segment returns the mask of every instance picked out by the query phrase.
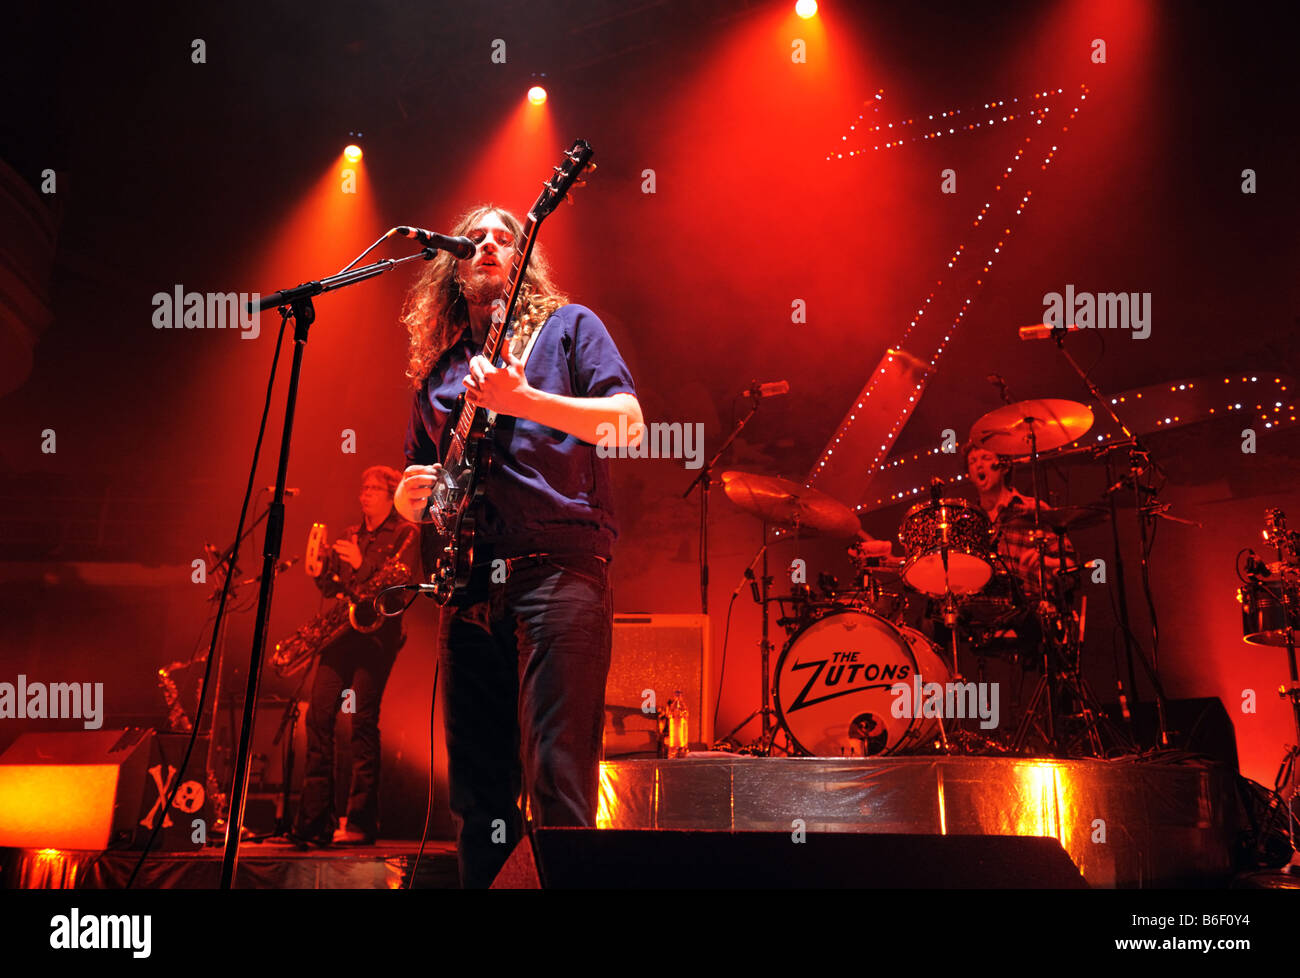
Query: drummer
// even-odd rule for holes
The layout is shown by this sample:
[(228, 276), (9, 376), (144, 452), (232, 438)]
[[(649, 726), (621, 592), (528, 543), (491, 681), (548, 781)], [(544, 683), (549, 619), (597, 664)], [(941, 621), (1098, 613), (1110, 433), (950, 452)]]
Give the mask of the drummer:
[[(1007, 566), (1017, 577), (1027, 597), (1035, 600), (1040, 596), (1039, 555), (1033, 539), (1033, 518), (1035, 499), (1016, 490), (1010, 484), (1013, 467), (1011, 461), (969, 441), (961, 450), (968, 478), (976, 490), (979, 504), (993, 524), (997, 549)], [(1057, 535), (1044, 527), (1047, 533), (1044, 571), (1050, 585), (1052, 577), (1061, 567)], [(1077, 555), (1067, 535), (1064, 540), (1068, 568), (1075, 571), (1078, 567)], [(1050, 507), (1043, 503), (1040, 507), (1040, 513), (1050, 512)]]

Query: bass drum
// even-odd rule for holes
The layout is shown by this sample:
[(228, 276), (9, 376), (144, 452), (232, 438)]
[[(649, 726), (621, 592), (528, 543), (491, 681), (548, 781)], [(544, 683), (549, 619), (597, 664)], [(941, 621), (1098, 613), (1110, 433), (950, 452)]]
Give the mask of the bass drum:
[[(774, 686), (775, 707), (781, 724), (799, 753), (829, 757), (903, 754), (928, 745), (938, 734), (938, 719), (914, 717), (914, 677), (919, 673), (922, 682), (946, 683), (951, 677), (935, 645), (915, 629), (893, 625), (873, 613), (844, 609), (811, 622), (790, 638), (778, 661)], [(907, 693), (899, 695), (892, 691), (897, 684), (906, 685)], [(899, 716), (895, 716), (895, 702), (904, 704)]]

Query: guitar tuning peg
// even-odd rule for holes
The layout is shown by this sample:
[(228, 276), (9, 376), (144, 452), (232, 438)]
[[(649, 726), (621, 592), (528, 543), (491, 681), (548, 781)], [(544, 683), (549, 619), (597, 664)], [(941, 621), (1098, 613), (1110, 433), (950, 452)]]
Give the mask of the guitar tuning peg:
[(589, 162), (586, 167), (586, 170), (593, 173), (597, 170), (597, 164), (593, 162)]

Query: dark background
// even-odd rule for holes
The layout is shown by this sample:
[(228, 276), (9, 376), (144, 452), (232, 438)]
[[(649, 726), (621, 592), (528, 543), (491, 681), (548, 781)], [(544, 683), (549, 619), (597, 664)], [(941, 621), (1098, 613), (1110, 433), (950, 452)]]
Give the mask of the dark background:
[[(174, 290), (264, 292), (334, 272), (395, 223), (442, 228), (480, 199), (525, 211), (563, 148), (580, 134), (593, 144), (600, 170), (541, 230), (560, 287), (603, 317), (632, 368), (647, 419), (702, 424), (710, 453), (730, 429), (735, 397), (752, 380), (789, 380), (791, 396), (766, 402), (722, 465), (803, 479), (879, 360), (931, 292), (953, 304), (938, 282), (957, 245), (989, 250), (970, 223), (1020, 140), (1045, 141), (1028, 118), (832, 161), (859, 112), (890, 123), (984, 103), (1062, 88), (1056, 107), (1087, 86), (1088, 99), (1046, 170), (1026, 176), (1034, 197), (977, 293), (890, 457), (926, 451), (1000, 402), (985, 375), (1001, 372), (1015, 396), (1087, 397), (1050, 344), (1020, 344), (1015, 327), (1040, 320), (1046, 291), (1150, 291), (1154, 318), (1150, 339), (1081, 333), (1073, 349), (1104, 391), (1262, 371), (1296, 377), (1297, 159), (1292, 45), (1273, 6), (1164, 3), (824, 4), (815, 22), (794, 19), (791, 3), (665, 2), (285, 4), (55, 8), (11, 15), (3, 61), (4, 389), (0, 398), (0, 560), (3, 679), (105, 681), (109, 724), (162, 719), (153, 673), (199, 642), (211, 586), (191, 583), (191, 562), (233, 535), (276, 334), (270, 318), (252, 342), (231, 331), (154, 330), (151, 295)], [(1272, 690), (1284, 676), (1282, 654), (1241, 644), (1232, 556), (1257, 540), (1265, 506), (1295, 507), (1296, 435), (1289, 423), (1259, 432), (1258, 453), (1241, 453), (1241, 418), (1190, 424), (1148, 440), (1171, 479), (1163, 500), (1202, 528), (1162, 523), (1152, 561), (1162, 669), (1171, 696), (1222, 696), (1236, 724), (1245, 774), (1269, 782), (1291, 725)], [(406, 270), (318, 300), (295, 428), (285, 555), (300, 554), (312, 520), (326, 521), (333, 535), (358, 518), (355, 492), (367, 464), (398, 465), (410, 398), (398, 308), (414, 274)], [(675, 460), (614, 462), (623, 535), (614, 561), (617, 611), (697, 612), (696, 501), (680, 499), (693, 474)], [(384, 705), (388, 833), (417, 832), (423, 800), (434, 607), (418, 605)], [(714, 493), (712, 531), (714, 673), (727, 600), (758, 540), (759, 525)], [(758, 613), (745, 595), (735, 608), (718, 731), (728, 730), (756, 705)], [(1098, 587), (1090, 600), (1089, 667), (1103, 699), (1114, 689), (1112, 595)], [(295, 566), (277, 586), (272, 642), (316, 611), (316, 591)], [(1063, 466), (1054, 485), (1080, 502), (1102, 485), (1095, 470)], [(228, 664), (238, 687), (253, 616), (231, 618)], [(340, 193), (340, 150), (354, 140), (365, 148), (355, 196)], [(809, 569), (845, 572), (842, 546), (804, 543)], [(866, 515), (872, 533), (894, 535), (903, 506)], [(1106, 529), (1076, 536), (1085, 556), (1111, 556)], [(274, 482), (275, 436), (264, 450), (256, 486)], [(540, 111), (522, 100), (537, 80), (551, 93)], [(270, 431), (277, 433), (288, 360), (280, 373)], [(957, 170), (958, 193), (939, 193), (942, 169)], [(808, 63), (791, 64), (791, 39), (807, 41)], [(1130, 592), (1142, 637), (1148, 617), (1135, 585)], [(807, 324), (791, 323), (792, 300), (807, 302)], [(507, 63), (491, 63), (493, 39), (506, 40)], [(1106, 64), (1090, 61), (1094, 38), (1107, 41)], [(44, 169), (56, 171), (57, 193), (40, 193)], [(261, 564), (252, 545), (241, 558), (247, 577)], [(193, 39), (206, 41), (206, 64), (191, 63)], [(1257, 172), (1258, 193), (1241, 192), (1245, 168)], [(1242, 713), (1243, 690), (1257, 692), (1258, 713)], [(340, 451), (343, 429), (356, 432), (356, 454)], [(0, 720), (0, 749), (22, 728)], [(41, 452), (43, 430), (56, 431), (57, 452)], [(656, 193), (642, 193), (644, 169), (655, 170)]]

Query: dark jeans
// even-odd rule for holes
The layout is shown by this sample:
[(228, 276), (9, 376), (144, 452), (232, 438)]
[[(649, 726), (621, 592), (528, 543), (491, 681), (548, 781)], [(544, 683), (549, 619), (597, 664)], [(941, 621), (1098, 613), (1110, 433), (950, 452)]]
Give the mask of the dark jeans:
[(350, 688), (355, 694), (355, 711), (352, 715), (352, 777), (347, 813), (349, 827), (371, 835), (377, 834), (381, 748), (378, 721), (383, 692), (396, 657), (397, 646), (370, 635), (349, 632), (323, 649), (317, 666), (306, 723), (307, 753), (303, 787), (293, 832), (303, 838), (319, 839), (331, 835), (338, 823), (335, 808), (334, 752), (336, 719), (343, 704), (343, 691)]
[(440, 641), (450, 785), (450, 806), (457, 823), (461, 880), (464, 887), (489, 886), (523, 832), (518, 801), (526, 780), (531, 817), (537, 826), (595, 826), (605, 687), (611, 653), (612, 601), (607, 564), (591, 554), (524, 559), (512, 564), (505, 583), (476, 582), (465, 607), (449, 606), (442, 615)]

